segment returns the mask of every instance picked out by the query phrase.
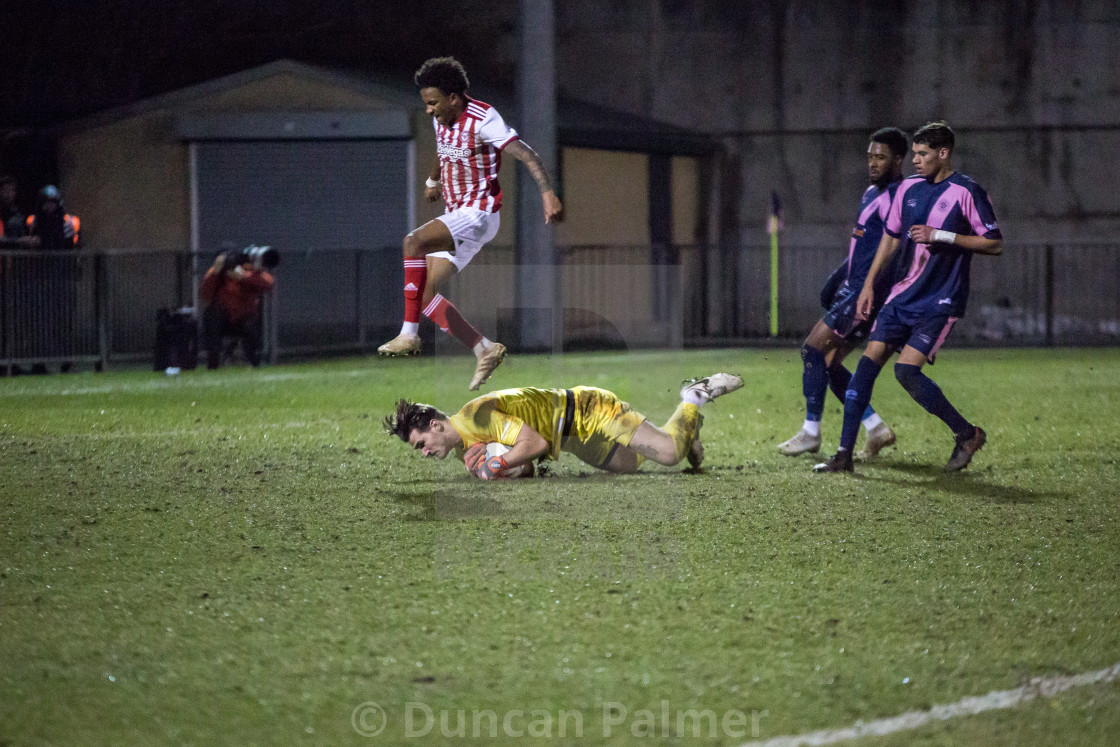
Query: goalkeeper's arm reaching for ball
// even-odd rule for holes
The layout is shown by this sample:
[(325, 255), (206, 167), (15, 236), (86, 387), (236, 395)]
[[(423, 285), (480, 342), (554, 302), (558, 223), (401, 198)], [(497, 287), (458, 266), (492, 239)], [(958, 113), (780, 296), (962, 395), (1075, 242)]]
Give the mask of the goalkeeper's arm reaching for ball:
[(477, 476), (486, 479), (494, 479), (504, 471), (530, 463), (549, 452), (549, 445), (545, 438), (527, 425), (523, 425), (512, 447), (503, 455), (487, 458), (485, 442), (477, 442), (465, 451), (464, 461), (468, 469)]

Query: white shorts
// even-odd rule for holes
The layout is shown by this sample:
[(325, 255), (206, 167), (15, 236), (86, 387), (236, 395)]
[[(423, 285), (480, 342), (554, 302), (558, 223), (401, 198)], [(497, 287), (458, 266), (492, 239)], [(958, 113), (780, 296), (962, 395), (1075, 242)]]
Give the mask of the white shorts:
[(499, 212), (487, 212), (471, 207), (462, 207), (436, 218), (448, 227), (456, 247), (454, 252), (443, 251), (430, 253), (427, 257), (440, 257), (448, 260), (461, 272), (483, 246), (494, 238), (500, 227)]

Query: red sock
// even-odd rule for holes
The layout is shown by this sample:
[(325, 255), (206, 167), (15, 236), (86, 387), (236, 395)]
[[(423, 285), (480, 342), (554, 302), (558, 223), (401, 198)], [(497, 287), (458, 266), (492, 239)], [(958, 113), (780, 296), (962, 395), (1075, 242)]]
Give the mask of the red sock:
[(424, 310), (424, 314), (441, 328), (445, 332), (450, 334), (465, 345), (468, 349), (472, 349), (484, 337), (481, 333), (466, 321), (456, 307), (438, 293)]
[(404, 257), (404, 322), (419, 323), (421, 312), (421, 303), (426, 283), (427, 270), (425, 257)]

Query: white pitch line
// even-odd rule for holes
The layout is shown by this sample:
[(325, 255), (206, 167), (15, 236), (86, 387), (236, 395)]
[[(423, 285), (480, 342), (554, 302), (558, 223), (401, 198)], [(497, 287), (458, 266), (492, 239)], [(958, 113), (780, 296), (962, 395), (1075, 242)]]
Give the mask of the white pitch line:
[[(0, 388), (0, 397), (24, 397), (30, 394), (56, 396), (81, 396), (85, 395), (152, 392), (164, 390), (171, 391), (194, 388), (227, 387), (235, 378), (213, 373), (201, 376), (179, 376), (167, 377), (157, 373), (150, 379), (126, 381), (115, 381), (86, 386), (78, 386), (53, 389), (48, 385), (43, 387), (14, 385)], [(260, 373), (251, 377), (237, 377), (237, 380), (250, 380), (253, 384), (282, 382), (309, 379), (322, 379), (336, 377), (360, 377), (377, 373), (368, 369), (334, 371), (300, 371)]]
[(937, 705), (925, 711), (910, 711), (895, 717), (856, 723), (846, 728), (818, 731), (800, 735), (775, 737), (767, 740), (747, 742), (741, 747), (793, 747), (827, 745), (846, 740), (885, 735), (915, 729), (930, 723), (995, 710), (1011, 708), (1040, 697), (1048, 698), (1077, 687), (1100, 683), (1111, 683), (1120, 678), (1120, 663), (1105, 669), (1071, 676), (1033, 677), (1028, 684), (1015, 689), (991, 692), (983, 696), (968, 696), (952, 704)]

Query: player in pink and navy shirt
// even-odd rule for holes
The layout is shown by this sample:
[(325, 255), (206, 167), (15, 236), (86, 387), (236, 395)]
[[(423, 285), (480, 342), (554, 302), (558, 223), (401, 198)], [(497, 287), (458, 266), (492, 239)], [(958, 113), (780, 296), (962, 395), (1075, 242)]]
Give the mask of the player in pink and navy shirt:
[(874, 306), (876, 278), (902, 244), (909, 261), (905, 276), (893, 286), (870, 334), (870, 340), (845, 395), (844, 424), (840, 447), (830, 461), (816, 466), (818, 472), (852, 471), (852, 450), (858, 433), (859, 417), (870, 401), (875, 379), (891, 355), (900, 350), (895, 376), (916, 402), (944, 421), (954, 434), (955, 446), (945, 469), (953, 472), (965, 468), (987, 439), (985, 431), (964, 418), (947, 399), (939, 387), (921, 371), (923, 366), (932, 361), (957, 320), (964, 314), (969, 290), (969, 271), (973, 253), (999, 255), (1002, 251), (1002, 238), (992, 205), (985, 191), (972, 179), (954, 171), (950, 161), (956, 138), (947, 124), (936, 121), (921, 128), (914, 134), (912, 150), (916, 174), (900, 185), (893, 199), (884, 234), (857, 303), (857, 315), (865, 319)]
[(414, 75), (428, 114), (433, 117), (438, 155), (426, 181), (425, 198), (431, 202), (443, 197), (446, 213), (407, 234), (403, 243), (405, 314), (400, 335), (377, 348), (380, 355), (414, 355), (420, 352), (419, 327), (421, 313), (474, 352), (478, 361), (469, 388), (476, 391), (504, 359), (506, 347), (485, 337), (439, 292), (453, 275), (462, 270), (499, 229), (502, 192), (498, 177), (503, 152), (524, 163), (541, 191), (545, 223), (562, 221), (564, 208), (552, 187), (540, 156), (520, 139), (491, 105), (469, 97), (469, 80), (461, 64), (452, 57), (428, 59)]
[[(875, 131), (871, 136), (867, 151), (868, 176), (871, 183), (862, 196), (846, 259), (836, 270), (822, 289), (821, 302), (827, 311), (810, 332), (801, 350), (803, 364), (802, 381), (806, 407), (806, 418), (800, 430), (792, 437), (777, 446), (779, 452), (791, 456), (819, 451), (822, 442), (820, 426), (826, 397), (829, 388), (843, 402), (852, 374), (843, 364), (844, 358), (866, 339), (878, 311), (894, 279), (894, 270), (879, 273), (876, 284), (879, 301), (868, 319), (856, 319), (856, 306), (859, 295), (880, 243), (894, 194), (902, 180), (901, 165), (910, 148), (907, 135), (897, 128), (886, 127)], [(867, 461), (884, 448), (895, 442), (895, 434), (869, 405), (861, 418), (868, 435), (865, 445), (859, 456)]]

